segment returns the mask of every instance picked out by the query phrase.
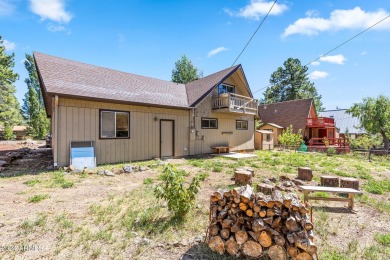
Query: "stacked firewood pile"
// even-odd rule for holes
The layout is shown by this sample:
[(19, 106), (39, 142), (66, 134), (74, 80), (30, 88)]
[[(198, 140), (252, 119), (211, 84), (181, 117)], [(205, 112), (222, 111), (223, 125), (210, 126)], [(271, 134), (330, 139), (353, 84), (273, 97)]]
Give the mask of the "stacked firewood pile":
[(255, 193), (252, 187), (248, 185), (229, 190), (219, 190), (210, 196), (210, 225), (208, 231), (208, 244), (212, 251), (217, 252), (222, 255), (226, 253), (235, 256), (243, 256), (255, 258), (266, 255), (271, 259), (313, 259), (313, 255), (317, 253), (317, 248), (313, 242), (313, 225), (310, 221), (308, 215), (308, 210), (301, 202), (296, 194), (292, 193), (283, 195), (281, 191), (276, 190), (272, 192), (272, 195), (265, 195), (261, 192)]

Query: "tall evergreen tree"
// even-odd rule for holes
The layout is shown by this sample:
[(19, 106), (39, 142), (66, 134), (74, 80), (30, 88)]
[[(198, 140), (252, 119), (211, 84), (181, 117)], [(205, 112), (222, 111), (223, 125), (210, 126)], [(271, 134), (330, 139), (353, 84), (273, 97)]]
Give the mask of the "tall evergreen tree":
[[(8, 55), (5, 51), (5, 47), (2, 40), (2, 38), (0, 35), (0, 100), (0, 124), (6, 129), (12, 129), (13, 125), (20, 124), (22, 120), (20, 108), (20, 105), (18, 101), (15, 96), (16, 89), (14, 83), (18, 78), (18, 74), (13, 71), (13, 68), (15, 64), (14, 59), (14, 54)], [(6, 138), (13, 138), (9, 135), (5, 135)]]
[(24, 80), (28, 87), (28, 91), (25, 95), (24, 103), (22, 109), (23, 114), (24, 118), (27, 122), (28, 126), (28, 131), (29, 135), (35, 138), (39, 139), (43, 139), (49, 130), (49, 121), (46, 116), (46, 112), (44, 106), (42, 93), (39, 86), (38, 76), (36, 70), (35, 64), (32, 56), (26, 53), (26, 59), (24, 62), (25, 67), (28, 72), (29, 77)]
[(323, 110), (321, 99), (321, 95), (319, 95), (315, 86), (314, 87), (314, 83), (309, 81), (307, 70), (308, 70), (307, 66), (302, 66), (299, 59), (288, 58), (283, 64), (284, 67), (279, 67), (276, 71), (272, 73), (270, 80), (271, 86), (267, 88), (265, 92), (264, 91), (265, 101), (267, 104), (271, 103), (307, 98), (313, 98), (317, 112)]
[(198, 69), (192, 64), (191, 60), (186, 57), (186, 55), (183, 55), (180, 60), (176, 61), (174, 70), (172, 70), (172, 81), (176, 83), (180, 83), (184, 84), (198, 79), (202, 77), (202, 73), (198, 71)]

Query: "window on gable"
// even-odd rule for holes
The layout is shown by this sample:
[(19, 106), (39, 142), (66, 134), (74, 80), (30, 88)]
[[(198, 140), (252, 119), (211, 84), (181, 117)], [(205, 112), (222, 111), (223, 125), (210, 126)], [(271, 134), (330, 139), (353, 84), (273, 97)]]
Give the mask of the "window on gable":
[(235, 93), (235, 87), (232, 85), (230, 85), (223, 83), (218, 86), (218, 94), (231, 93)]
[(218, 127), (218, 120), (214, 118), (202, 118), (201, 121), (201, 128), (208, 129), (217, 129)]
[(236, 129), (239, 130), (247, 130), (248, 128), (248, 121), (244, 120), (237, 120), (236, 123)]
[(121, 111), (112, 111), (100, 110), (100, 139), (125, 138), (130, 138), (129, 131), (129, 117), (130, 113)]

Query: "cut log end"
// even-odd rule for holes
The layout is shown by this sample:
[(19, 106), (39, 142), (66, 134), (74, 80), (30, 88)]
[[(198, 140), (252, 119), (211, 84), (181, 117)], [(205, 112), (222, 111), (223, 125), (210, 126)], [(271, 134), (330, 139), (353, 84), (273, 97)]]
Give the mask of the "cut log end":
[(344, 178), (340, 178), (340, 187), (346, 188), (350, 188), (354, 189), (359, 190), (359, 180), (355, 178), (354, 178), (342, 177)]
[(287, 258), (286, 252), (285, 252), (284, 248), (280, 245), (272, 245), (268, 250), (267, 254), (268, 256), (271, 260), (286, 260)]
[(262, 246), (258, 243), (254, 241), (247, 241), (247, 242), (243, 244), (242, 251), (245, 256), (251, 257), (255, 258), (261, 256), (262, 252)]
[(321, 176), (320, 179), (321, 186), (330, 187), (339, 187), (339, 178), (336, 176)]
[(217, 236), (213, 236), (209, 241), (208, 244), (211, 250), (220, 254), (221, 255), (223, 255), (225, 250), (225, 246), (224, 242), (221, 237)]
[(298, 179), (306, 181), (311, 181), (313, 177), (312, 170), (310, 168), (306, 167), (299, 167), (298, 170)]

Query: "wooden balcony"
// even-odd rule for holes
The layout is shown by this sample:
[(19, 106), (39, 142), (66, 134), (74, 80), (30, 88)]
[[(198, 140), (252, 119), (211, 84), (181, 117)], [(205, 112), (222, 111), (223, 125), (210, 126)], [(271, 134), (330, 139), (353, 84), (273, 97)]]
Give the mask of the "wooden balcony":
[(254, 115), (258, 115), (258, 107), (259, 103), (258, 100), (252, 98), (231, 93), (226, 93), (218, 96), (213, 99), (213, 103), (212, 107), (215, 113), (216, 112), (239, 113)]
[(306, 126), (309, 128), (322, 128), (331, 127), (335, 127), (335, 125), (334, 118), (322, 117), (318, 117), (316, 118), (307, 118), (306, 121)]

